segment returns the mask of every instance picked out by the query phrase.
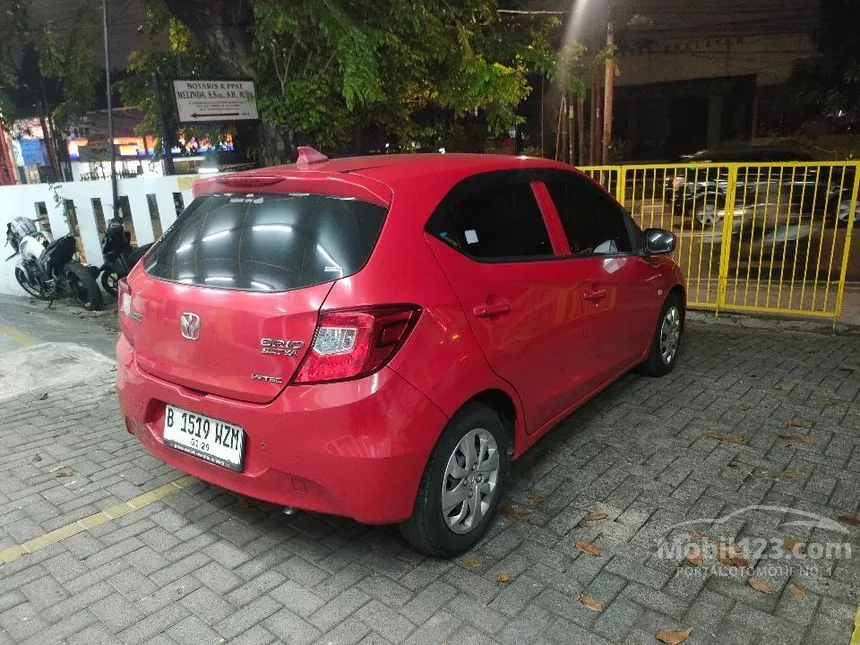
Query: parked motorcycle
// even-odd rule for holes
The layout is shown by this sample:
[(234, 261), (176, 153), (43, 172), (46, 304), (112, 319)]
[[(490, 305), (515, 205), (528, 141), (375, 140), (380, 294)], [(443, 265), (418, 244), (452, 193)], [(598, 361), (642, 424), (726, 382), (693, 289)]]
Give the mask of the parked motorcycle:
[(68, 234), (52, 241), (46, 232), (39, 231), (30, 219), (19, 217), (7, 224), (6, 244), (11, 246), (15, 252), (7, 260), (20, 256), (14, 272), (16, 280), (28, 294), (38, 299), (52, 301), (69, 294), (89, 310), (100, 310), (103, 304), (102, 295), (92, 271), (74, 259), (77, 249), (75, 239)]
[(120, 279), (126, 276), (140, 259), (152, 245), (152, 243), (137, 247), (131, 245), (131, 235), (124, 227), (121, 220), (117, 218), (112, 218), (109, 223), (103, 239), (102, 252), (104, 259), (104, 263), (100, 269), (101, 274), (100, 278), (101, 284), (105, 291), (115, 297), (118, 293), (118, 283)]

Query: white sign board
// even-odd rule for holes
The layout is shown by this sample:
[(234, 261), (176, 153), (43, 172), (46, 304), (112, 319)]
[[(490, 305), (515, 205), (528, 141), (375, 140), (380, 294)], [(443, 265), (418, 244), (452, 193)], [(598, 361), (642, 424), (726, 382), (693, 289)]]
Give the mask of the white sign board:
[(228, 80), (173, 80), (179, 122), (227, 122), (243, 120), (255, 120), (259, 118), (256, 102), (255, 88), (253, 81)]

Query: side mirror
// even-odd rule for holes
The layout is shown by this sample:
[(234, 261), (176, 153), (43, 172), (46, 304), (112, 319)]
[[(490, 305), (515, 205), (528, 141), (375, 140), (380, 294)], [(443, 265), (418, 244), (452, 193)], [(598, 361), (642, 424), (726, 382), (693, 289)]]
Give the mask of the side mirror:
[(643, 231), (644, 248), (645, 252), (650, 255), (654, 255), (671, 253), (675, 249), (676, 241), (674, 234), (669, 231), (658, 228), (648, 228)]

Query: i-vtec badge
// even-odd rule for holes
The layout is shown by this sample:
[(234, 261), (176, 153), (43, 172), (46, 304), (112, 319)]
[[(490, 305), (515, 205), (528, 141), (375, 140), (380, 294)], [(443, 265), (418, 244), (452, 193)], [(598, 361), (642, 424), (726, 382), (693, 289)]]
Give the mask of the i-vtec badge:
[(282, 383), (282, 378), (278, 377), (271, 376), (259, 374), (252, 374), (251, 376), (252, 380), (273, 383)]
[(265, 354), (283, 356), (296, 356), (304, 345), (304, 342), (299, 340), (290, 340), (271, 338), (260, 338), (261, 353)]

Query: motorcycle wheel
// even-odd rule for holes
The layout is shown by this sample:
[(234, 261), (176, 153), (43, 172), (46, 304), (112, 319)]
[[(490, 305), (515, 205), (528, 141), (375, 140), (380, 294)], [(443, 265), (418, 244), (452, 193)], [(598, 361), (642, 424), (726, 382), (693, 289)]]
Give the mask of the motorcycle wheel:
[(19, 267), (16, 267), (15, 274), (16, 279), (21, 287), (31, 296), (41, 300), (50, 300), (50, 295), (46, 294), (40, 289), (39, 289), (30, 282), (25, 271)]
[(88, 310), (97, 311), (101, 309), (103, 304), (102, 294), (96, 281), (88, 269), (76, 261), (72, 261), (65, 265), (63, 269), (64, 273), (68, 280), (71, 290), (72, 296)]
[(101, 273), (100, 280), (104, 291), (115, 297), (118, 295), (118, 282), (120, 278), (116, 272), (106, 270)]

